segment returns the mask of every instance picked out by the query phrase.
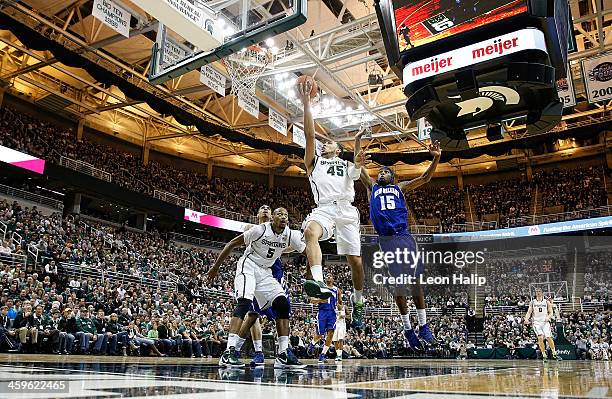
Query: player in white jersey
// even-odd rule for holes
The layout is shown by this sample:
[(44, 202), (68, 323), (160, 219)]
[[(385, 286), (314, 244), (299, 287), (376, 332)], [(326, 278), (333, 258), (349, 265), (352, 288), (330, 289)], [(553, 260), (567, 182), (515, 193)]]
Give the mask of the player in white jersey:
[(550, 320), (553, 315), (553, 308), (552, 303), (545, 298), (541, 289), (537, 287), (536, 292), (536, 298), (531, 300), (527, 313), (524, 320), (524, 324), (528, 324), (531, 317), (533, 316), (533, 328), (538, 338), (538, 345), (542, 354), (544, 362), (548, 360), (544, 338), (547, 340), (553, 359), (559, 360), (552, 337), (550, 324)]
[(313, 279), (305, 282), (304, 289), (309, 296), (326, 300), (331, 294), (324, 281), (322, 267), (322, 254), (319, 241), (329, 240), (335, 233), (338, 255), (345, 255), (351, 268), (353, 285), (353, 322), (358, 327), (362, 327), (363, 315), (363, 303), (364, 273), (361, 255), (359, 220), (359, 211), (351, 204), (354, 200), (354, 181), (359, 180), (361, 168), (367, 159), (359, 146), (360, 136), (356, 139), (354, 163), (339, 158), (341, 150), (337, 142), (328, 142), (323, 145), (320, 156), (316, 156), (315, 128), (310, 106), (310, 95), (314, 82), (310, 77), (297, 86), (304, 106), (304, 130), (306, 138), (306, 146), (304, 160), (314, 197), (317, 206), (306, 219), (303, 224), (304, 237), (306, 242), (306, 254)]
[(243, 342), (248, 337), (249, 329), (240, 329), (245, 316), (251, 308), (253, 299), (257, 300), (262, 310), (271, 307), (275, 312), (279, 346), (278, 355), (275, 361), (275, 367), (288, 368), (301, 368), (305, 367), (288, 348), (289, 342), (289, 322), (290, 304), (282, 285), (273, 276), (270, 268), (283, 253), (289, 249), (299, 252), (303, 252), (305, 248), (301, 233), (288, 227), (288, 211), (283, 208), (274, 209), (272, 222), (267, 222), (252, 228), (230, 241), (221, 252), (207, 276), (208, 281), (212, 282), (218, 273), (221, 265), (235, 248), (246, 245), (244, 253), (238, 262), (234, 282), (234, 294), (237, 302), (230, 324), (227, 347), (219, 361), (219, 366), (232, 367), (245, 367), (235, 356), (235, 348), (238, 342)]
[[(263, 365), (263, 341), (262, 339), (263, 335), (261, 325), (259, 321), (259, 314), (252, 308), (247, 314), (242, 324), (241, 329), (246, 328), (250, 330), (252, 340), (255, 352), (255, 356), (251, 364), (256, 366)], [(262, 205), (258, 210), (257, 217), (259, 225), (260, 224), (268, 222), (272, 219), (271, 208), (267, 205)], [(236, 345), (237, 357), (241, 350), (243, 341), (239, 340)], [(245, 232), (257, 225), (247, 224), (244, 229)]]
[(342, 358), (344, 342), (346, 335), (346, 306), (338, 301), (337, 312), (336, 310), (337, 316), (336, 326), (332, 340), (335, 344), (336, 354), (335, 362), (341, 362)]

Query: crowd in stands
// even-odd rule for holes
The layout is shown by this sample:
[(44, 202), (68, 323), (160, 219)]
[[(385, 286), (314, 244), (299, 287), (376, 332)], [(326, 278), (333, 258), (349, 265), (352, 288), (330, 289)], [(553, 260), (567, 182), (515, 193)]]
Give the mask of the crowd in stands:
[(437, 187), (429, 186), (424, 186), (414, 191), (407, 194), (406, 201), (409, 209), (413, 211), (418, 224), (432, 224), (426, 223), (426, 219), (439, 221), (443, 231), (450, 231), (453, 224), (461, 224), (466, 222), (464, 207), (464, 195), (462, 191), (458, 190), (454, 187), (444, 186)]
[[(217, 356), (224, 347), (233, 304), (230, 296), (234, 257), (222, 269), (222, 276), (211, 286), (205, 286), (202, 278), (216, 256), (215, 252), (203, 249), (185, 250), (155, 234), (145, 234), (102, 225), (93, 226), (71, 217), (62, 218), (59, 214), (44, 215), (36, 209), (2, 201), (0, 205), (0, 220), (23, 237), (23, 245), (19, 246), (10, 240), (1, 240), (0, 256), (21, 253), (32, 242), (49, 258), (44, 266), (36, 270), (19, 262), (8, 263), (6, 258), (0, 258), (0, 322), (6, 322), (0, 329), (0, 345), (5, 349), (32, 352), (204, 357)], [(532, 281), (537, 273), (545, 269), (552, 273), (562, 273), (565, 265), (560, 258), (551, 257), (537, 260), (506, 260), (490, 265), (490, 273), (499, 273), (491, 281), (504, 281), (504, 288), (493, 286), (487, 301), (491, 304), (517, 305), (522, 314), (489, 316), (485, 328), (485, 346), (517, 347), (535, 344), (534, 337), (519, 326), (528, 301), (524, 281)], [(454, 309), (467, 309), (467, 292), (461, 290), (446, 292), (431, 288), (427, 295), (428, 307), (437, 310), (428, 320), (438, 342), (429, 350), (432, 356), (455, 357), (474, 344), (467, 341), (465, 316)], [(383, 358), (406, 355), (398, 315), (389, 316), (367, 315), (364, 331), (349, 330), (345, 352), (352, 357)], [(581, 345), (586, 341), (585, 357), (597, 359), (606, 357), (612, 323), (606, 314), (564, 316), (570, 328), (569, 339)], [(65, 261), (95, 265), (98, 271), (117, 271), (136, 276), (177, 277), (177, 290), (164, 290), (154, 284), (142, 282), (127, 282), (98, 275), (85, 275), (57, 266)], [(315, 313), (302, 307), (293, 311), (291, 341), (294, 348), (303, 358), (314, 328)], [(300, 289), (304, 263), (297, 258), (289, 261), (295, 277), (289, 279), (294, 303), (305, 302)], [(350, 287), (350, 273), (344, 263), (327, 263), (326, 270), (335, 276), (337, 285), (346, 288)], [(592, 255), (590, 273), (598, 274), (609, 259), (610, 253)], [(391, 307), (389, 302), (372, 295), (367, 304), (371, 307)], [(273, 323), (264, 323), (264, 332), (273, 332)]]
[[(273, 207), (287, 207), (296, 227), (315, 206), (308, 187), (276, 187), (271, 189), (261, 184), (247, 181), (216, 177), (208, 181), (204, 165), (200, 171), (179, 169), (169, 163), (152, 160), (147, 165), (143, 165), (139, 154), (122, 151), (117, 148), (95, 142), (86, 137), (80, 142), (76, 140), (74, 131), (51, 124), (4, 106), (0, 111), (0, 144), (55, 162), (62, 156), (88, 163), (111, 174), (113, 182), (125, 188), (151, 195), (155, 189), (171, 193), (194, 202), (194, 207), (205, 205), (218, 207), (241, 214), (245, 221), (256, 212), (260, 205), (266, 203)], [(603, 171), (600, 166), (568, 170), (536, 171), (532, 184), (524, 180), (511, 179), (482, 185), (469, 185), (476, 218), (480, 221), (484, 215), (498, 214), (500, 224), (504, 225), (508, 220), (529, 214), (532, 203), (532, 194), (535, 184), (539, 186), (545, 208), (557, 205), (564, 205), (566, 211), (586, 209), (607, 204), (606, 190), (603, 181)], [(466, 213), (463, 192), (455, 187), (447, 186), (436, 187), (428, 185), (408, 194), (407, 202), (418, 224), (435, 222), (440, 224), (444, 231), (451, 231), (453, 224), (466, 223)], [(366, 191), (357, 183), (355, 204), (361, 211), (361, 223), (369, 224)]]
[(511, 219), (529, 215), (532, 202), (532, 184), (524, 179), (507, 179), (479, 185), (470, 185), (468, 189), (472, 200), (475, 215), (478, 220), (484, 221), (484, 216), (491, 215), (496, 219), (495, 214), (499, 215), (498, 223), (502, 226), (506, 226), (508, 221)]
[(487, 278), (488, 284), (486, 288), (487, 296), (485, 302), (488, 306), (494, 306), (507, 305), (514, 306), (518, 305), (532, 294), (530, 284), (542, 283), (548, 281), (552, 282), (551, 290), (560, 289), (559, 282), (566, 281), (566, 264), (565, 255), (543, 257), (490, 259), (485, 263), (482, 272)]
[(584, 281), (585, 279), (584, 298), (587, 301), (601, 301), (608, 302), (612, 301), (612, 272), (612, 251), (601, 251), (587, 254), (587, 261), (585, 266), (585, 270)]
[[(561, 314), (560, 321), (563, 326), (566, 339), (576, 346), (577, 359), (608, 360), (612, 357), (612, 352), (610, 347), (612, 335), (612, 321), (609, 312), (586, 313), (580, 312), (573, 312), (566, 314)], [(531, 326), (524, 324), (525, 311), (518, 313), (508, 313), (490, 316), (485, 319), (484, 334), (486, 348), (506, 348), (510, 350), (510, 356), (514, 356), (513, 349), (531, 347), (536, 348), (536, 344)]]
[(592, 167), (569, 169), (555, 169), (548, 171), (538, 171), (534, 173), (534, 180), (542, 194), (542, 202), (543, 208), (558, 206), (563, 206), (564, 212), (579, 211), (603, 206), (607, 204), (607, 193), (604, 181), (605, 173), (603, 167)]

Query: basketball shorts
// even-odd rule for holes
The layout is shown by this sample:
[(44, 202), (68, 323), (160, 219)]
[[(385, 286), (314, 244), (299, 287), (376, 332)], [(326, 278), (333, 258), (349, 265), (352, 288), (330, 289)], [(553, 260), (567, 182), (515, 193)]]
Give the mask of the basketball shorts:
[[(253, 300), (251, 307), (251, 310), (259, 315), (259, 316), (268, 318), (270, 320), (276, 320), (276, 316), (274, 311), (270, 306), (267, 308), (263, 310), (261, 309), (257, 300)], [(285, 291), (285, 295), (287, 298), (289, 302), (289, 303), (291, 307), (291, 302), (290, 297), (287, 291)]]
[(251, 260), (243, 256), (238, 260), (234, 283), (234, 293), (235, 299), (245, 298), (252, 301), (256, 300), (260, 309), (263, 310), (267, 309), (278, 296), (285, 295), (285, 291), (279, 282), (273, 276), (270, 268), (260, 267)]
[(336, 326), (336, 315), (335, 311), (319, 311), (317, 315), (316, 334), (319, 335), (324, 335), (327, 331), (331, 331), (335, 330)]
[(534, 331), (537, 336), (544, 336), (544, 338), (548, 338), (552, 336), (551, 331), (550, 322), (542, 321), (534, 321), (533, 323), (533, 327)]
[[(382, 271), (385, 275), (398, 279), (404, 276), (413, 276), (418, 279), (424, 272), (424, 264), (423, 260), (418, 253), (418, 246), (415, 239), (412, 235), (406, 235), (404, 236), (383, 236), (379, 237), (379, 245), (381, 253), (397, 253), (398, 249), (402, 255), (399, 260), (395, 256), (389, 257), (391, 261), (385, 263), (385, 267)], [(387, 280), (386, 287), (393, 296), (406, 296), (410, 295), (412, 289), (409, 283), (402, 283), (392, 284)]]
[(332, 341), (336, 342), (340, 340), (344, 340), (346, 336), (346, 323), (344, 319), (342, 319), (337, 321)]
[(317, 206), (307, 217), (303, 223), (302, 228), (304, 230), (309, 222), (315, 221), (322, 227), (323, 231), (320, 241), (327, 241), (335, 235), (338, 255), (346, 255), (361, 256), (360, 229), (360, 217), (358, 209), (350, 204), (348, 201), (338, 201), (333, 203)]

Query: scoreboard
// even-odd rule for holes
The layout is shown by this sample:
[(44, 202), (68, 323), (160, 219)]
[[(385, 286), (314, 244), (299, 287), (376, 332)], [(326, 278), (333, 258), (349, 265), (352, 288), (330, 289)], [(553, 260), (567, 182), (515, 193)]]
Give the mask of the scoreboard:
[[(526, 125), (529, 134), (540, 134), (551, 130), (561, 119), (563, 108), (556, 89), (557, 82), (567, 77), (568, 36), (570, 23), (568, 0), (375, 0), (375, 7), (390, 67), (403, 82), (403, 91), (407, 98), (406, 109), (413, 121), (424, 117), (433, 127), (431, 137), (439, 140), (445, 150), (464, 150), (468, 144), (465, 133), (469, 129), (485, 126), (493, 132), (503, 121), (518, 120)], [(489, 141), (499, 140), (499, 135), (488, 134)]]
[(392, 4), (396, 23), (397, 36), (400, 52), (464, 32), (524, 13), (528, 11), (526, 0), (432, 0), (426, 1), (404, 0), (393, 0)]

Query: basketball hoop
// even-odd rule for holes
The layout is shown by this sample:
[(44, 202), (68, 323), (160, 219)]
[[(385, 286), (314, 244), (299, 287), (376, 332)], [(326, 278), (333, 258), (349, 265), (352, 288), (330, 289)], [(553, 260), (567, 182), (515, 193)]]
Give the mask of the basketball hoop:
[(231, 94), (237, 96), (244, 91), (254, 95), (257, 81), (272, 60), (271, 54), (267, 51), (257, 46), (252, 46), (230, 55), (221, 60), (228, 72), (232, 83), (231, 90)]

